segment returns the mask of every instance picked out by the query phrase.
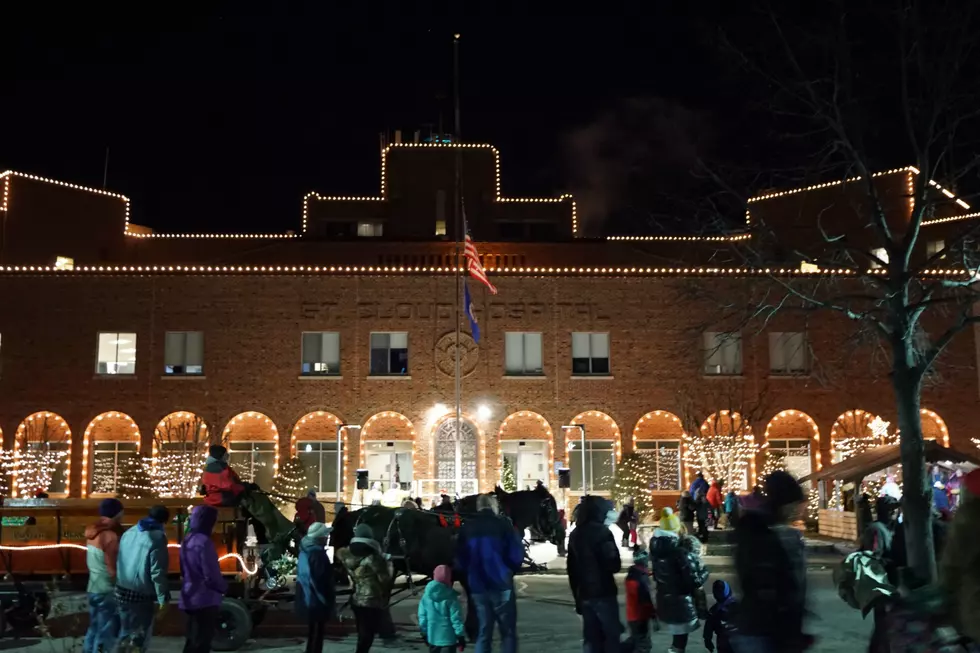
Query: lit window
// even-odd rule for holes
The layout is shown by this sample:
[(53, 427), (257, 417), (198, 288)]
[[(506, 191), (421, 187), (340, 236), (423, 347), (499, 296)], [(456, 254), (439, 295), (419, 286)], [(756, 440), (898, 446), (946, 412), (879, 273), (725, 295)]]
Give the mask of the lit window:
[(640, 441), (636, 443), (636, 450), (650, 461), (653, 468), (650, 476), (651, 489), (665, 491), (677, 491), (681, 489), (680, 465), (680, 440), (657, 440), (655, 441)]
[(936, 240), (928, 241), (926, 245), (926, 252), (927, 258), (931, 258), (941, 253), (945, 248), (945, 244), (944, 240)]
[(805, 333), (799, 332), (774, 332), (769, 334), (770, 368), (770, 373), (774, 375), (793, 375), (804, 374), (809, 371), (808, 366), (807, 345)]
[(370, 374), (375, 376), (386, 375), (408, 375), (408, 345), (407, 332), (392, 332), (378, 333), (370, 334)]
[(435, 226), (435, 236), (446, 236), (447, 232), (446, 221), (444, 220), (437, 220)]
[(887, 250), (884, 248), (876, 248), (871, 251), (872, 258), (871, 263), (871, 268), (881, 268), (883, 264), (889, 264), (889, 256)]
[(336, 375), (340, 373), (339, 332), (303, 332), (302, 337), (302, 375)]
[(203, 365), (203, 332), (197, 331), (190, 332), (180, 331), (174, 332), (166, 332), (165, 341), (165, 367), (164, 374), (169, 375), (200, 375), (204, 374)]
[(128, 333), (104, 332), (98, 334), (97, 373), (105, 375), (121, 374), (130, 375), (135, 374), (136, 349), (136, 333)]
[(273, 483), (276, 446), (276, 442), (248, 441), (231, 441), (228, 448), (229, 454), (229, 465), (233, 467), (243, 481), (254, 483), (264, 488), (270, 488)]
[(572, 375), (608, 375), (610, 371), (609, 350), (609, 333), (600, 333), (576, 332), (572, 334)]
[(338, 469), (343, 469), (343, 443), (341, 443), (340, 459), (339, 464), (337, 445), (336, 441), (298, 441), (297, 446), (297, 456), (303, 464), (306, 475), (306, 487), (315, 487), (321, 493), (334, 493), (337, 487)]
[(138, 459), (138, 442), (124, 442), (106, 441), (95, 443), (94, 451), (92, 481), (92, 492), (96, 494), (115, 494), (120, 490), (119, 483), (122, 475), (127, 465), (135, 464)]
[(767, 459), (774, 461), (780, 461), (780, 467), (791, 473), (795, 478), (802, 478), (809, 475), (811, 471), (810, 444), (808, 440), (802, 439), (798, 440), (770, 440), (765, 450)]
[(73, 258), (61, 256), (57, 256), (55, 263), (55, 269), (60, 270), (74, 270), (74, 262)]
[[(586, 440), (585, 445), (584, 465), (587, 488), (591, 492), (602, 492), (611, 491), (615, 474), (616, 458), (614, 443), (610, 441), (602, 441)], [(571, 490), (583, 490), (583, 461), (582, 444), (580, 439), (569, 440), (568, 465), (570, 470)], [(578, 429), (569, 432), (570, 437)]]
[(357, 222), (357, 237), (381, 237), (383, 234), (383, 224), (379, 222)]
[(542, 356), (542, 333), (505, 332), (505, 374), (510, 375), (543, 375)]
[(714, 332), (704, 332), (704, 358), (705, 362), (704, 373), (708, 375), (740, 375), (742, 371), (742, 351), (740, 334), (736, 333)]

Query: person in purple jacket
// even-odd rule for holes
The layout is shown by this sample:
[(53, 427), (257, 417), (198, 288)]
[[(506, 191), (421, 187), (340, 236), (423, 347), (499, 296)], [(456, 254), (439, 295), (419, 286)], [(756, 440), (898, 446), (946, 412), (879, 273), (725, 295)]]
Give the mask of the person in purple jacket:
[(194, 509), (190, 517), (189, 535), (183, 541), (180, 551), (180, 560), (182, 580), (179, 608), (187, 614), (188, 623), (184, 653), (209, 653), (223, 595), (227, 590), (227, 584), (220, 569), (217, 552), (211, 537), (218, 515), (216, 508), (206, 505), (200, 505)]

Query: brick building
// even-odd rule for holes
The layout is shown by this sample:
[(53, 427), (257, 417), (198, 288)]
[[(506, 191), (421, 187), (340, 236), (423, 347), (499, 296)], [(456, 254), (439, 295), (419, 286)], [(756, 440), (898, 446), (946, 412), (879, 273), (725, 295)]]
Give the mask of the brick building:
[[(515, 198), (502, 194), (500, 156), (491, 145), (394, 144), (382, 151), (380, 192), (375, 198), (307, 194), (290, 232), (262, 234), (162, 234), (129, 222), (129, 200), (123, 196), (14, 172), (3, 173), (0, 248), (0, 428), (8, 451), (38, 445), (67, 451), (50, 489), (81, 497), (112, 489), (118, 464), (128, 456), (160, 454), (177, 438), (228, 443), (237, 466), (266, 484), (285, 457), (299, 456), (322, 493), (334, 494), (340, 433), (343, 495), (352, 498), (355, 468), (366, 467), (372, 480), (397, 481), (426, 496), (451, 486), (455, 473), (454, 388), (453, 162), (461, 157), (466, 218), (499, 295), (471, 286), (483, 337), (475, 344), (464, 319), (461, 341), (463, 380), (462, 476), (474, 478), (461, 491), (492, 488), (508, 458), (522, 486), (540, 479), (554, 487), (556, 464), (571, 466), (573, 495), (586, 475), (593, 490), (603, 490), (621, 455), (640, 450), (656, 462), (657, 481), (666, 502), (688, 483), (690, 471), (681, 461), (686, 435), (745, 431), (801, 474), (830, 460), (835, 438), (865, 436), (875, 418), (896, 422), (885, 362), (870, 346), (849, 344), (855, 327), (836, 314), (778, 315), (761, 329), (745, 329), (737, 339), (722, 336), (718, 307), (692, 285), (735, 297), (763, 283), (763, 273), (739, 267), (732, 249), (752, 242), (753, 227), (765, 223), (802, 247), (815, 240), (802, 214), (820, 209), (835, 228), (848, 229), (856, 215), (846, 182), (762, 195), (750, 201), (744, 231), (700, 236), (582, 237), (573, 197)], [(979, 388), (976, 333), (966, 331), (951, 345), (922, 401), (926, 436), (970, 447)], [(964, 201), (952, 197), (925, 229), (930, 254), (947, 232), (973, 217)], [(918, 171), (901, 168), (875, 179), (895, 221), (902, 219), (906, 188)], [(748, 467), (746, 484), (763, 468), (762, 451)], [(785, 275), (797, 274), (800, 263), (784, 259)]]

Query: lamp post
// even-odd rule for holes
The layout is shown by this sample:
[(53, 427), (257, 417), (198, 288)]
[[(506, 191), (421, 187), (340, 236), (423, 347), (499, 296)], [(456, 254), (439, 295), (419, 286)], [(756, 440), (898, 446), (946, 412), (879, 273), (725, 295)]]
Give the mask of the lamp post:
[(570, 425), (563, 425), (562, 428), (565, 431), (572, 429), (578, 429), (580, 433), (580, 438), (582, 453), (582, 490), (583, 494), (588, 494), (588, 486), (586, 478), (586, 460), (585, 437), (585, 425), (575, 424)]
[(339, 423), (336, 427), (337, 472), (336, 491), (336, 500), (341, 501), (341, 496), (343, 476), (344, 471), (342, 464), (342, 445), (341, 434), (343, 429), (356, 429), (360, 432), (362, 425), (350, 425), (343, 423)]

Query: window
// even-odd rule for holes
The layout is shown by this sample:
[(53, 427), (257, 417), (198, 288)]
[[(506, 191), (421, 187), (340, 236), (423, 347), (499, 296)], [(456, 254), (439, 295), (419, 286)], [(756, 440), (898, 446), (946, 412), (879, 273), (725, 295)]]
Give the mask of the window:
[(765, 450), (767, 459), (781, 460), (783, 467), (795, 477), (800, 478), (807, 476), (811, 473), (810, 450), (809, 441), (805, 439), (799, 440), (770, 440)]
[(370, 340), (370, 374), (375, 376), (382, 375), (406, 375), (408, 371), (408, 347), (407, 332), (393, 332), (389, 333), (371, 333)]
[(801, 332), (773, 332), (769, 334), (770, 373), (774, 375), (796, 375), (808, 372), (807, 344), (805, 334)]
[(340, 375), (339, 332), (303, 332), (302, 337), (302, 365), (301, 369), (303, 375)]
[(889, 260), (889, 256), (887, 250), (884, 248), (876, 248), (871, 251), (872, 258), (870, 267), (874, 269), (882, 267), (882, 264), (888, 264)]
[(446, 236), (447, 232), (446, 221), (444, 220), (437, 220), (435, 224), (435, 235), (441, 237)]
[(740, 375), (742, 370), (741, 338), (739, 333), (710, 332), (704, 332), (704, 344), (705, 374), (712, 375)]
[[(588, 484), (588, 491), (605, 492), (611, 491), (615, 470), (615, 450), (613, 441), (587, 441), (585, 443), (585, 479)], [(571, 490), (578, 491), (582, 490), (583, 468), (582, 440), (569, 440), (568, 464), (570, 471)], [(577, 433), (575, 429), (568, 431), (569, 438)]]
[(609, 353), (609, 333), (593, 333), (577, 332), (572, 334), (572, 375), (606, 375), (610, 374)]
[(264, 488), (271, 488), (274, 476), (276, 442), (250, 441), (231, 441), (229, 445), (229, 463), (235, 470), (243, 481), (255, 483)]
[(96, 494), (116, 494), (119, 489), (120, 478), (127, 463), (137, 459), (139, 444), (135, 442), (118, 442), (108, 441), (95, 443), (93, 463), (92, 484), (92, 492)]
[(680, 441), (674, 440), (658, 440), (654, 441), (640, 441), (636, 443), (637, 451), (650, 461), (654, 469), (650, 479), (651, 489), (663, 491), (676, 491), (681, 490), (680, 463)]
[(525, 375), (543, 375), (542, 358), (542, 333), (505, 332), (505, 374), (518, 376)]
[(338, 469), (343, 469), (343, 443), (341, 443), (341, 460), (338, 467), (337, 443), (333, 441), (299, 441), (297, 445), (298, 458), (302, 461), (307, 477), (307, 486), (316, 487), (319, 492), (336, 492)]
[(941, 252), (945, 249), (945, 244), (944, 240), (936, 240), (928, 241), (926, 245), (926, 253), (928, 258), (935, 256)]
[(203, 366), (203, 332), (197, 331), (178, 331), (176, 332), (167, 332), (165, 338), (165, 367), (164, 374), (169, 375), (200, 375), (204, 373)]
[(436, 191), (435, 208), (435, 236), (447, 236), (446, 224), (447, 226), (446, 213), (447, 195), (445, 190), (440, 189)]
[(44, 469), (50, 469), (50, 481), (46, 492), (52, 494), (66, 494), (68, 490), (67, 470), (70, 454), (70, 444), (65, 441), (31, 441), (26, 444), (27, 454), (21, 456), (19, 467), (22, 483), (25, 478), (38, 478), (44, 475)]
[(103, 333), (98, 334), (97, 373), (105, 375), (118, 374), (135, 374), (136, 351), (136, 333)]
[(357, 222), (357, 237), (381, 237), (383, 234), (383, 223), (379, 222)]

